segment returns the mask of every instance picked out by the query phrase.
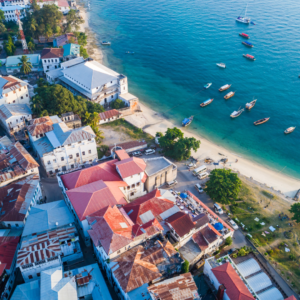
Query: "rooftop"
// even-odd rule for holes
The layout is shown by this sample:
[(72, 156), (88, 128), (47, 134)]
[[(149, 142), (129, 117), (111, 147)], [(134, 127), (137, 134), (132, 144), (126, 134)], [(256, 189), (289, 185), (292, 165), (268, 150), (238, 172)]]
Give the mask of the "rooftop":
[(177, 300), (182, 299), (201, 300), (198, 293), (198, 289), (191, 274), (192, 273), (186, 273), (163, 281), (150, 286), (148, 290), (153, 299), (158, 300)]
[[(17, 66), (20, 62), (20, 60), (23, 55), (22, 53), (22, 55), (8, 56), (6, 59), (6, 65), (7, 69), (8, 67)], [(28, 54), (26, 55), (30, 62), (34, 65), (39, 65), (40, 63), (40, 55), (38, 54)], [(11, 7), (7, 6), (8, 7), (3, 7), (11, 10)]]
[(0, 275), (1, 277), (5, 269), (9, 271), (11, 267), (13, 262), (16, 251), (17, 250), (20, 238), (19, 236), (1, 236), (0, 239), (0, 265), (4, 267), (0, 269)]
[(74, 222), (74, 217), (71, 213), (66, 204), (64, 200), (60, 200), (58, 201), (52, 202), (32, 207), (30, 212), (27, 218), (22, 235), (25, 236), (41, 232), (50, 230), (55, 228), (64, 226)]
[(53, 124), (58, 122), (61, 121), (57, 116), (50, 117), (48, 116), (44, 116), (46, 117), (37, 118), (29, 121), (29, 125), (27, 127), (28, 132), (32, 135), (30, 136), (35, 136), (41, 134), (45, 134), (45, 133), (53, 130)]
[(1, 188), (0, 189), (0, 196), (1, 202), (0, 213), (0, 222), (9, 222), (13, 221), (18, 222), (23, 222), (30, 206), (30, 204), (34, 196), (35, 191), (39, 183), (39, 175), (30, 175)]
[(2, 104), (0, 107), (0, 117), (4, 120), (6, 120), (12, 117), (13, 116), (21, 116), (30, 115), (33, 113), (27, 104)]
[(11, 300), (21, 300), (19, 299), (28, 300), (40, 300), (40, 280), (35, 280), (30, 282), (22, 284), (16, 286), (15, 290), (12, 295)]
[(74, 55), (78, 53), (80, 50), (80, 45), (71, 43), (63, 45), (64, 52), (64, 56)]
[[(141, 147), (147, 147), (147, 142), (143, 141), (129, 141), (131, 142), (119, 143), (117, 146), (117, 148), (121, 148), (125, 150), (129, 150), (127, 151), (134, 149), (132, 148)], [(110, 150), (115, 147), (116, 146), (112, 146), (111, 145)]]
[[(85, 61), (86, 60), (82, 57), (77, 57), (77, 58), (69, 60), (65, 62), (61, 63), (61, 67), (62, 69), (70, 67), (74, 65), (79, 64)], [(63, 75), (63, 73), (60, 74)], [(69, 45), (68, 43), (67, 45)]]
[(120, 161), (130, 158), (126, 151), (123, 149), (119, 150), (116, 150), (115, 153), (119, 159)]
[(59, 47), (69, 43), (70, 40), (73, 39), (74, 39), (75, 43), (77, 43), (77, 39), (75, 35), (72, 33), (67, 33), (65, 34), (64, 34), (55, 38), (55, 40), (54, 40), (56, 44), (55, 46)]
[(3, 95), (12, 91), (16, 91), (15, 90), (24, 86), (28, 86), (28, 83), (20, 79), (10, 75), (8, 76), (0, 76), (0, 86), (2, 90), (2, 93)]
[(146, 169), (145, 171), (148, 176), (151, 176), (155, 174), (172, 165), (173, 165), (169, 160), (164, 157), (154, 157), (156, 158), (144, 159), (147, 165)]
[(104, 120), (112, 118), (117, 116), (117, 117), (121, 115), (121, 113), (115, 109), (113, 109), (103, 112), (99, 113), (100, 120)]
[(171, 225), (171, 226), (180, 237), (182, 237), (188, 233), (194, 228), (194, 224), (191, 219), (191, 217), (187, 214), (183, 212), (180, 211), (165, 219), (165, 222)]
[(146, 164), (143, 159), (138, 158), (134, 157), (129, 157), (129, 158), (116, 162), (115, 164), (118, 169), (120, 174), (122, 178), (126, 178), (140, 173), (144, 172), (146, 168)]
[(42, 50), (41, 57), (42, 59), (55, 58), (62, 58), (64, 53), (64, 49), (62, 48), (45, 48)]

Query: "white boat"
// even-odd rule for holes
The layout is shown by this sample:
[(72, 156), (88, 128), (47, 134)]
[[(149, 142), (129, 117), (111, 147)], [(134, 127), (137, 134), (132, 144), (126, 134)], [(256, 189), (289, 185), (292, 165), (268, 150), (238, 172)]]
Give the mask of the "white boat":
[(236, 20), (238, 22), (246, 24), (249, 24), (251, 20), (250, 18), (246, 16), (247, 12), (248, 3), (245, 10), (245, 14), (242, 18), (242, 16), (238, 16)]
[(296, 127), (291, 127), (287, 128), (284, 132), (286, 134), (288, 134), (294, 131)]
[(111, 45), (111, 42), (107, 41), (102, 41), (101, 44), (104, 45)]
[(241, 115), (244, 110), (245, 109), (239, 109), (238, 111), (234, 111), (230, 116), (231, 118), (235, 118)]
[(212, 84), (213, 83), (208, 83), (203, 87), (206, 89), (208, 89)]
[(217, 63), (216, 65), (221, 68), (226, 68), (226, 67), (225, 63)]

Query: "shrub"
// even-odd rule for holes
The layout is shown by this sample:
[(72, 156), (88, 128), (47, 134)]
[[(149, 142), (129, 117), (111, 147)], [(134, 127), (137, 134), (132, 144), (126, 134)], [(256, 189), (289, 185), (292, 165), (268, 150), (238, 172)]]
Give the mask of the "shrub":
[(237, 256), (237, 253), (235, 253), (231, 256), (234, 258), (237, 258), (238, 254)]
[(290, 260), (295, 261), (296, 260), (296, 256), (295, 253), (290, 253), (289, 258)]
[(274, 197), (274, 195), (267, 191), (264, 190), (260, 192), (266, 197), (270, 199), (273, 199)]
[(182, 273), (188, 273), (189, 271), (189, 262), (186, 260), (185, 260), (182, 265), (182, 267), (181, 265)]
[(229, 238), (226, 238), (225, 243), (226, 246), (230, 246), (231, 245), (233, 241), (231, 237), (227, 237)]
[(117, 99), (111, 102), (111, 107), (114, 109), (120, 109), (125, 107), (126, 105), (124, 104), (126, 103), (121, 100), (121, 99)]

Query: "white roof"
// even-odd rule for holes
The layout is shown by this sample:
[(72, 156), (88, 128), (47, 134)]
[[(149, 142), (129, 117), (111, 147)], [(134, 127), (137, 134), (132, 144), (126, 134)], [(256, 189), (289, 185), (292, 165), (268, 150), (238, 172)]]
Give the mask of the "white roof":
[(11, 298), (9, 299), (14, 300), (21, 300), (19, 299), (26, 300), (40, 300), (40, 280), (36, 280), (24, 284), (18, 285), (17, 285), (15, 290)]
[(119, 74), (112, 70), (95, 61), (86, 61), (86, 62), (78, 64), (63, 70), (62, 71), (64, 75), (67, 79), (69, 78), (74, 81), (78, 82), (88, 89), (93, 89), (99, 87), (99, 88), (103, 85), (111, 81), (119, 78)]
[(30, 115), (33, 113), (27, 104), (4, 104), (0, 106), (0, 117), (5, 120), (6, 120), (13, 116), (23, 116)]
[(1, 6), (1, 8), (0, 6), (1, 10), (6, 11), (12, 11), (21, 10), (27, 8), (26, 6), (15, 5), (13, 6)]
[(260, 273), (247, 279), (248, 282), (252, 289), (256, 292), (258, 292), (272, 285), (272, 283), (269, 277), (263, 272)]
[(284, 300), (284, 298), (277, 288), (273, 287), (259, 294), (258, 293), (259, 300)]
[(260, 266), (254, 258), (251, 258), (239, 264), (237, 264), (238, 269), (243, 276), (246, 277), (257, 272), (261, 270)]
[(82, 57), (78, 57), (73, 59), (72, 59), (68, 61), (61, 63), (61, 67), (62, 69), (65, 68), (72, 66), (76, 64), (78, 64), (84, 62), (84, 58)]
[(169, 190), (161, 189), (160, 188), (161, 197), (157, 197), (161, 199), (166, 199), (171, 201), (176, 204), (176, 198)]

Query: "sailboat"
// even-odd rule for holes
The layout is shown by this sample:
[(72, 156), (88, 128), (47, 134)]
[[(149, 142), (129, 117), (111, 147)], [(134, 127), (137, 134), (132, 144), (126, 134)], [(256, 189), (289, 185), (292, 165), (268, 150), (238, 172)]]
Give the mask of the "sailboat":
[(240, 16), (237, 17), (236, 21), (241, 23), (248, 24), (250, 23), (251, 19), (248, 17), (246, 17), (248, 4), (247, 5), (245, 10), (245, 14), (244, 17)]

